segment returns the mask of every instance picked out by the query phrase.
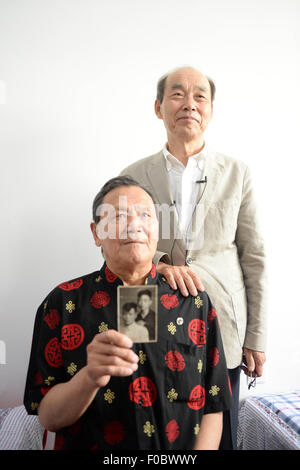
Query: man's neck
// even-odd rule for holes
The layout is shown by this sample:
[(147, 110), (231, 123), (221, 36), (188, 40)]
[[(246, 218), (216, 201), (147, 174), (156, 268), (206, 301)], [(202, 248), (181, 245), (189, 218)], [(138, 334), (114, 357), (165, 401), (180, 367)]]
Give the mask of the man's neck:
[(127, 266), (123, 268), (120, 266), (114, 266), (112, 262), (106, 261), (106, 263), (109, 269), (122, 280), (125, 286), (136, 285), (143, 285), (151, 270), (152, 264), (152, 260), (149, 265), (135, 266), (131, 268)]
[(199, 140), (190, 142), (186, 142), (168, 139), (167, 146), (168, 151), (175, 157), (185, 166), (187, 165), (189, 157), (190, 157), (200, 152), (204, 148), (205, 144), (203, 139)]
[(141, 317), (144, 318), (149, 314), (150, 310), (149, 308), (147, 311), (143, 311), (143, 309), (140, 313)]

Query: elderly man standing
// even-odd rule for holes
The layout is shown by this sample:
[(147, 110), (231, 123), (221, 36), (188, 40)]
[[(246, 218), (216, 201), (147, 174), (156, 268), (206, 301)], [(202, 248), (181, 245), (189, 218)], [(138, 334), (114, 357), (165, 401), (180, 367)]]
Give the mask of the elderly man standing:
[[(216, 311), (211, 304), (207, 294), (199, 292), (196, 298), (181, 296), (180, 291), (174, 292), (152, 263), (157, 246), (157, 220), (152, 196), (131, 178), (119, 177), (107, 182), (94, 199), (92, 231), (96, 246), (102, 248), (105, 262), (100, 270), (58, 285), (42, 303), (37, 313), (24, 399), (28, 414), (38, 414), (41, 424), (56, 434), (55, 449), (104, 449), (108, 450), (129, 449), (218, 449), (222, 430), (222, 412), (232, 406), (232, 398)], [(144, 285), (157, 291), (157, 342), (134, 342), (117, 330), (117, 293), (119, 288)]]
[(162, 220), (170, 221), (170, 232), (161, 231), (156, 258), (157, 270), (163, 274), (173, 288), (179, 287), (183, 295), (196, 293), (195, 289), (203, 289), (203, 285), (215, 304), (220, 318), (221, 332), (232, 385), (235, 408), (224, 415), (223, 435), (220, 449), (236, 449), (237, 418), (239, 395), (240, 366), (243, 354), (246, 365), (243, 369), (247, 375), (261, 376), (265, 359), (266, 333), (266, 276), (264, 244), (260, 233), (249, 170), (245, 164), (207, 148), (204, 138), (205, 131), (212, 118), (215, 86), (212, 80), (193, 68), (184, 66), (164, 76), (158, 81), (155, 111), (158, 118), (163, 120), (167, 134), (167, 143), (159, 153), (143, 159), (124, 169), (121, 173), (130, 175), (150, 190), (161, 207), (169, 207), (173, 215), (161, 212)]

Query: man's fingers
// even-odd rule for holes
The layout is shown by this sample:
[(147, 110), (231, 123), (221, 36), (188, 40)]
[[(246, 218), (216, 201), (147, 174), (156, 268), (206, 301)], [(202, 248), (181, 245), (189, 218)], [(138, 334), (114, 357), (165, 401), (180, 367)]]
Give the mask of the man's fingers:
[(197, 290), (200, 290), (198, 291), (203, 292), (205, 289), (203, 284), (198, 276), (191, 270), (190, 269), (190, 273), (189, 273), (192, 279)]
[(95, 341), (108, 344), (113, 344), (120, 347), (126, 348), (130, 348), (134, 345), (133, 344), (132, 340), (127, 336), (115, 330), (111, 329), (109, 330), (108, 330), (98, 334), (94, 337)]
[(168, 283), (172, 289), (176, 290), (178, 286), (177, 285), (175, 281), (173, 273), (169, 270), (166, 270), (163, 275)]
[(176, 290), (178, 288), (183, 296), (188, 296), (190, 292), (190, 294), (196, 297), (197, 293), (197, 288), (195, 285), (194, 280), (186, 270), (183, 266), (182, 268), (173, 269), (172, 271), (166, 270), (164, 276), (172, 289)]
[(190, 270), (189, 272), (184, 275), (184, 280), (187, 288), (189, 292), (192, 296), (197, 296), (198, 294), (198, 290), (197, 286), (195, 282), (195, 277), (191, 276)]
[(131, 339), (115, 330), (106, 330), (108, 331), (96, 335), (91, 343), (87, 346), (88, 364), (88, 373), (91, 379), (100, 387), (105, 386), (109, 381), (111, 376), (116, 376), (123, 377), (131, 375), (138, 367), (139, 358), (130, 348), (133, 344)]
[(188, 296), (188, 290), (186, 286), (185, 280), (180, 276), (177, 275), (177, 277), (175, 279), (178, 288), (183, 296)]
[(256, 373), (257, 378), (258, 377), (261, 377), (263, 374), (263, 367), (258, 365), (257, 365), (255, 369)]
[[(129, 368), (136, 371), (139, 358), (129, 347), (133, 344), (131, 339), (124, 335), (114, 330), (109, 330), (105, 332), (97, 334), (92, 341), (87, 347), (88, 363), (91, 367), (98, 366), (112, 366)], [(104, 374), (108, 374), (107, 370)]]
[(133, 374), (135, 369), (131, 367), (122, 366), (106, 365), (95, 365), (90, 367), (89, 368), (89, 375), (95, 384), (101, 387), (106, 385), (109, 381), (111, 376), (122, 377), (127, 377)]
[(246, 361), (248, 371), (248, 375), (253, 375), (254, 371), (257, 377), (261, 377), (263, 374), (263, 366), (266, 360), (266, 357), (264, 352), (256, 351), (246, 348), (244, 348), (245, 361)]
[(265, 359), (265, 354), (260, 352), (256, 352), (255, 354), (254, 352), (255, 368), (256, 372), (258, 377), (261, 377), (263, 374), (263, 368), (266, 358)]
[(178, 288), (183, 296), (187, 296), (190, 294), (194, 296), (198, 295), (198, 291), (202, 292), (205, 290), (203, 284), (199, 278), (189, 267), (185, 266), (176, 266), (164, 265), (164, 263), (159, 263), (158, 267), (158, 271), (164, 276), (166, 280), (169, 284), (171, 288), (175, 290)]
[(253, 373), (255, 369), (255, 362), (251, 353), (249, 353), (246, 351), (245, 353), (247, 368), (250, 373)]
[(109, 358), (118, 358), (121, 360), (131, 363), (137, 363), (139, 360), (139, 358), (131, 349), (123, 348), (110, 344), (99, 343), (88, 346), (88, 352), (93, 355), (99, 357), (99, 360), (105, 360), (105, 363), (111, 359)]

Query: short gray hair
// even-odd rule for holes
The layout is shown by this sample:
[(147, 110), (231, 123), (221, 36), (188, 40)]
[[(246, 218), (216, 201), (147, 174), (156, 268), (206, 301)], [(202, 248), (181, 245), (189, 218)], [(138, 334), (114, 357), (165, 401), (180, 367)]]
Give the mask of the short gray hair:
[(93, 215), (93, 219), (95, 223), (99, 223), (100, 217), (97, 213), (97, 209), (100, 207), (103, 202), (104, 198), (108, 193), (114, 189), (124, 186), (128, 187), (131, 186), (136, 186), (142, 189), (150, 196), (155, 206), (155, 201), (153, 196), (149, 190), (145, 187), (132, 178), (131, 176), (127, 175), (115, 177), (106, 182), (94, 198), (92, 210)]
[[(171, 72), (169, 72), (161, 77), (158, 82), (157, 85), (157, 93), (156, 97), (159, 102), (162, 103), (165, 89), (166, 81), (169, 75), (175, 71), (180, 69), (181, 67), (177, 69), (176, 69)], [(210, 77), (206, 76), (210, 86), (211, 96), (211, 102), (213, 102), (215, 97), (216, 89), (215, 83), (214, 82)]]

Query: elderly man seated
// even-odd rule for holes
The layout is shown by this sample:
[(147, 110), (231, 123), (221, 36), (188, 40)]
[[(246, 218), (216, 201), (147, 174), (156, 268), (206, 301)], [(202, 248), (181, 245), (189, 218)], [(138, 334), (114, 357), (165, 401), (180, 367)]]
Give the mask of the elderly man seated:
[[(94, 200), (91, 228), (96, 245), (103, 250), (105, 261), (100, 270), (60, 284), (49, 294), (38, 309), (34, 329), (31, 354), (24, 397), (24, 403), (29, 414), (38, 414), (41, 423), (46, 429), (56, 432), (55, 449), (96, 449), (106, 450), (133, 449), (218, 449), (222, 430), (222, 411), (233, 406), (217, 315), (206, 293), (185, 297), (178, 290), (174, 291), (156, 270), (152, 260), (156, 250), (158, 224), (153, 198), (146, 190), (131, 178), (122, 176), (112, 179), (105, 184)], [(131, 339), (117, 330), (118, 286), (157, 286), (157, 342), (133, 343)]]

